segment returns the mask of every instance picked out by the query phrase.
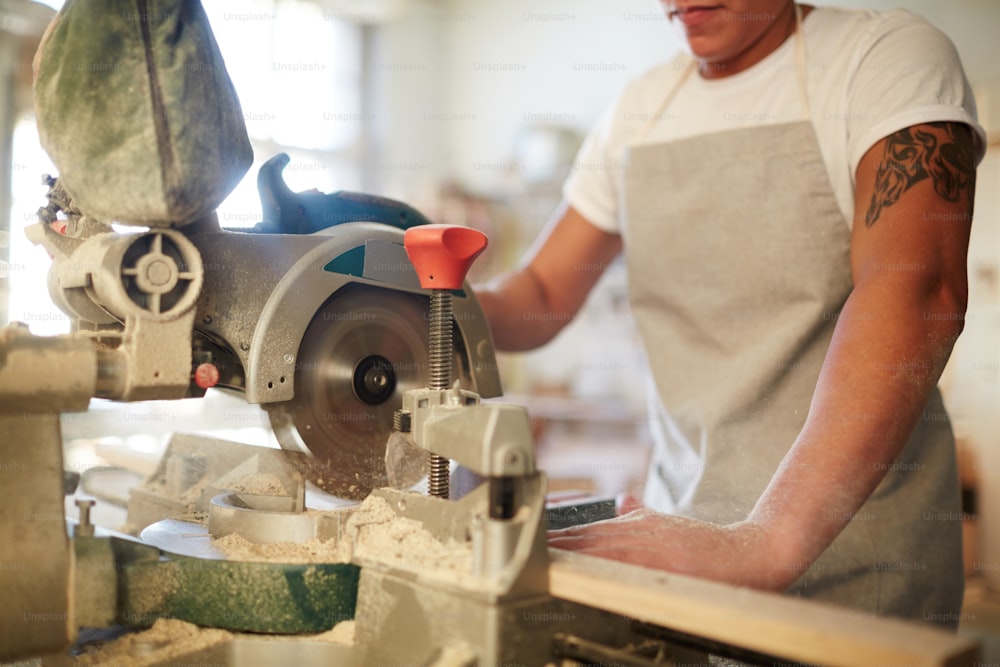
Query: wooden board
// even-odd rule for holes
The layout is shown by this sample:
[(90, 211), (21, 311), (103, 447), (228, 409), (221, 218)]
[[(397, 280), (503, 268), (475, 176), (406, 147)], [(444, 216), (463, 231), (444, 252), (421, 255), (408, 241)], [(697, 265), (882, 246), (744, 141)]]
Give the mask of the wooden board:
[(551, 549), (550, 595), (674, 630), (789, 660), (842, 667), (970, 667), (979, 664), (979, 644), (951, 633), (912, 622), (872, 616), (817, 602), (761, 592)]

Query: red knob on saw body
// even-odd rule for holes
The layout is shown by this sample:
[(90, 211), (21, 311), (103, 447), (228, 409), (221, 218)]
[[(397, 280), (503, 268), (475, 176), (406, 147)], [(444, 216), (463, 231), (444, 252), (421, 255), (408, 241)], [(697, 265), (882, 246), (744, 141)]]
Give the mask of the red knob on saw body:
[(202, 363), (196, 369), (194, 375), (195, 381), (198, 386), (203, 389), (207, 389), (215, 386), (220, 381), (220, 373), (217, 367), (211, 363)]
[(407, 229), (404, 236), (404, 246), (408, 256), (418, 275), (422, 288), (452, 290), (461, 289), (467, 273), (473, 262), (486, 248), (488, 241), (486, 235), (477, 230), (460, 226), (435, 224), (414, 227)]

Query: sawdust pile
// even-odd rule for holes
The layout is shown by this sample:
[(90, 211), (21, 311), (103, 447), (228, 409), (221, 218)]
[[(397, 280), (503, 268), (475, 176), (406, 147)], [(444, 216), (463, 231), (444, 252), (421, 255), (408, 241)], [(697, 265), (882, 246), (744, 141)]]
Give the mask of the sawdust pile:
[(205, 628), (183, 621), (172, 619), (159, 619), (147, 630), (123, 636), (94, 650), (77, 656), (75, 663), (78, 667), (87, 667), (93, 665), (112, 667), (143, 667), (156, 664), (209, 648), (233, 637), (232, 633), (224, 630)]
[(282, 481), (277, 475), (270, 473), (257, 473), (242, 476), (226, 484), (229, 489), (236, 492), (260, 495), (273, 495), (282, 496), (288, 493)]
[(258, 544), (250, 541), (238, 534), (235, 533), (213, 540), (212, 544), (224, 553), (228, 559), (245, 562), (264, 562), (294, 564), (319, 563), (343, 563), (350, 561), (350, 550), (344, 542), (334, 539), (323, 541), (313, 538), (303, 543), (282, 542), (270, 544)]
[[(183, 660), (186, 656), (241, 637), (251, 637), (257, 641), (288, 641), (286, 636), (248, 635), (210, 628), (204, 628), (181, 620), (161, 618), (157, 620), (151, 628), (119, 637), (112, 641), (93, 646), (75, 658), (74, 667), (147, 667), (178, 659)], [(339, 623), (326, 632), (307, 636), (310, 640), (349, 646), (353, 645), (355, 640), (355, 620), (347, 620)]]
[(353, 645), (355, 638), (355, 620), (342, 621), (326, 632), (308, 637), (313, 640), (346, 645)]
[(352, 555), (363, 561), (371, 560), (408, 570), (426, 573), (459, 574), (471, 572), (472, 560), (471, 544), (449, 540), (447, 544), (440, 542), (416, 520), (398, 517), (383, 497), (369, 496), (347, 523), (348, 538), (352, 544)]
[(350, 516), (339, 539), (321, 540), (314, 538), (304, 543), (255, 544), (236, 534), (213, 540), (213, 545), (233, 560), (254, 562), (307, 563), (333, 563), (348, 562), (354, 559), (375, 561), (403, 569), (428, 573), (459, 574), (471, 572), (472, 558), (471, 545), (450, 540), (446, 543), (439, 542), (419, 521), (397, 516), (386, 500), (379, 496), (369, 496)]

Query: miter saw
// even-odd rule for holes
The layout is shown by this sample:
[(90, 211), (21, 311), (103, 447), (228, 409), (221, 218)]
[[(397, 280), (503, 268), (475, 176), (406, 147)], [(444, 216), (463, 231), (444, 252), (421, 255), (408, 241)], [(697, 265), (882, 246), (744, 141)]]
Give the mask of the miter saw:
[[(34, 490), (4, 498), (4, 509), (33, 517), (39, 507), (53, 510), (63, 491), (50, 483), (61, 473), (58, 412), (83, 408), (91, 396), (127, 401), (199, 396), (212, 386), (243, 391), (248, 402), (264, 404), (286, 456), (276, 463), (273, 449), (253, 453), (254, 471), (272, 470), (282, 476), (281, 494), (230, 493), (233, 473), (249, 469), (238, 460), (224, 463), (224, 474), (208, 474), (236, 445), (197, 440), (164, 465), (164, 488), (183, 493), (203, 479), (210, 482), (202, 494), (212, 504), (206, 523), (154, 521), (136, 542), (119, 535), (97, 534), (82, 516), (68, 555), (65, 536), (50, 520), (36, 534), (47, 552), (42, 585), (16, 594), (18, 614), (39, 599), (62, 601), (55, 625), (33, 623), (14, 649), (28, 655), (58, 647), (75, 634), (76, 625), (146, 625), (163, 615), (236, 630), (279, 633), (316, 632), (358, 614), (358, 644), (349, 652), (330, 647), (345, 665), (411, 658), (433, 665), (442, 651), (465, 656), (460, 664), (497, 664), (521, 657), (533, 661), (550, 656), (552, 628), (590, 627), (603, 641), (632, 637), (627, 621), (552, 599), (548, 594), (543, 475), (535, 467), (530, 423), (524, 407), (480, 402), (500, 391), (491, 339), (482, 314), (463, 276), (486, 241), (474, 230), (429, 225), (415, 210), (392, 200), (348, 193), (295, 195), (279, 177), (287, 158), (279, 155), (261, 170), (259, 183), (265, 207), (264, 221), (252, 231), (223, 230), (213, 215), (176, 230), (164, 227), (123, 234), (81, 215), (55, 179), (49, 179), (49, 202), (30, 235), (52, 253), (51, 289), (60, 306), (74, 317), (74, 333), (42, 340), (15, 326), (4, 331), (0, 388), (4, 393), (5, 459), (27, 440), (41, 464), (28, 476)], [(427, 582), (373, 556), (351, 564), (315, 563), (309, 566), (224, 562), (177, 545), (203, 527), (217, 537), (236, 532), (262, 542), (338, 536), (343, 520), (315, 521), (305, 516), (300, 476), (343, 498), (361, 498), (377, 492), (399, 516), (419, 521), (436, 539), (471, 544), (472, 560), (465, 580)], [(387, 488), (386, 444), (392, 436), (430, 460), (400, 486), (408, 486), (428, 471), (430, 494)], [(382, 634), (400, 613), (443, 617), (402, 641), (382, 642)], [(462, 499), (448, 500), (450, 461), (456, 460), (483, 482)], [(39, 527), (34, 519), (0, 523), (11, 536)], [(4, 541), (10, 560), (23, 561), (26, 552), (12, 539)], [(45, 378), (57, 365), (75, 369), (61, 383)], [(220, 597), (218, 592), (234, 579), (255, 583)], [(244, 610), (264, 591), (269, 602), (253, 615)], [(522, 615), (562, 620), (532, 629)], [(26, 371), (39, 380), (36, 388), (19, 381)], [(5, 629), (18, 626), (17, 614), (7, 615)]]
[[(49, 205), (42, 210), (43, 220), (29, 231), (54, 256), (49, 285), (56, 303), (74, 318), (75, 336), (93, 339), (100, 364), (94, 396), (126, 401), (200, 396), (211, 386), (242, 391), (247, 401), (265, 406), (281, 447), (316, 457), (315, 483), (337, 496), (359, 499), (386, 483), (384, 450), (402, 391), (427, 384), (427, 301), (401, 243), (404, 229), (428, 222), (419, 212), (400, 202), (352, 192), (292, 194), (280, 176), (288, 158), (282, 153), (263, 165), (257, 180), (264, 205), (264, 221), (248, 232), (221, 229), (214, 215), (179, 229), (161, 228), (123, 235), (79, 215), (57, 181), (50, 180)], [(499, 395), (500, 387), (489, 331), (470, 289), (456, 294), (453, 350), (456, 378), (485, 397)]]
[[(72, 321), (72, 334), (40, 339), (16, 323), (0, 332), (0, 563), (18, 565), (0, 571), (9, 603), (0, 613), (1, 658), (41, 654), (66, 646), (80, 625), (146, 625), (161, 614), (239, 630), (282, 633), (317, 630), (353, 612), (358, 564), (313, 564), (306, 573), (287, 566), (215, 565), (161, 547), (156, 527), (185, 505), (173, 501), (191, 495), (195, 510), (211, 505), (207, 523), (219, 534), (233, 528), (269, 541), (293, 524), (323, 536), (340, 524), (295, 520), (304, 511), (303, 479), (340, 498), (359, 500), (390, 482), (408, 488), (427, 472), (434, 503), (447, 503), (451, 456), (486, 480), (464, 500), (427, 510), (420, 498), (394, 500), (463, 542), (476, 537), (476, 576), (493, 582), (475, 604), (476, 617), (494, 616), (497, 600), (527, 595), (545, 604), (543, 478), (535, 469), (526, 412), (478, 405), (481, 397), (499, 396), (500, 386), (489, 330), (462, 271), (431, 297), (409, 259), (403, 233), (429, 227), (422, 214), (399, 202), (359, 193), (291, 193), (280, 175), (288, 156), (277, 155), (258, 174), (263, 220), (251, 230), (223, 230), (214, 211), (249, 165), (249, 145), (238, 101), (199, 3), (167, 3), (151, 14), (144, 3), (68, 2), (47, 30), (35, 59), (35, 92), (40, 138), (62, 174), (47, 178), (48, 202), (27, 234), (52, 257), (48, 291)], [(59, 414), (86, 409), (91, 398), (137, 401), (198, 397), (214, 387), (241, 392), (247, 403), (263, 405), (285, 456), (269, 451), (246, 453), (237, 444), (177, 438), (141, 497), (143, 541), (94, 533), (85, 500), (70, 543), (63, 525), (63, 482)], [(204, 596), (251, 577), (270, 581), (268, 613), (246, 620), (230, 606), (257, 588), (249, 585), (210, 606)], [(242, 472), (276, 472), (282, 494), (258, 494), (235, 488)], [(469, 641), (490, 644), (484, 662), (501, 655), (495, 626), (475, 623)], [(418, 465), (386, 466), (387, 442), (394, 433), (400, 460), (417, 459)], [(424, 655), (447, 643), (447, 631), (421, 643)], [(116, 66), (98, 71), (77, 65), (107, 60)], [(451, 430), (447, 435), (433, 430), (445, 415)], [(359, 655), (386, 651), (373, 641)], [(102, 42), (90, 38), (97, 30), (114, 36)], [(294, 577), (316, 584), (290, 589)], [(434, 247), (450, 248), (451, 233)]]
[[(201, 396), (211, 386), (242, 391), (247, 401), (265, 406), (281, 446), (299, 453), (305, 477), (336, 496), (357, 499), (386, 484), (385, 446), (404, 390), (427, 386), (428, 353), (427, 300), (402, 244), (404, 229), (428, 222), (415, 209), (389, 199), (349, 193), (295, 195), (279, 175), (289, 158), (281, 154), (262, 167), (258, 180), (264, 204), (263, 222), (253, 231), (221, 230), (214, 213), (179, 230), (165, 226), (122, 233), (80, 214), (57, 180), (49, 178), (49, 202), (28, 234), (51, 253), (50, 290), (56, 303), (73, 318), (73, 334), (42, 339), (13, 324), (2, 332), (0, 381), (4, 410), (4, 461), (25, 461), (25, 449), (59, 448), (58, 412), (83, 409), (91, 397), (128, 401)], [(501, 390), (488, 330), (470, 289), (455, 293), (454, 345), (450, 347), (458, 380), (488, 397)], [(37, 505), (28, 502), (24, 516), (37, 514)], [(24, 493), (10, 505), (24, 504)]]

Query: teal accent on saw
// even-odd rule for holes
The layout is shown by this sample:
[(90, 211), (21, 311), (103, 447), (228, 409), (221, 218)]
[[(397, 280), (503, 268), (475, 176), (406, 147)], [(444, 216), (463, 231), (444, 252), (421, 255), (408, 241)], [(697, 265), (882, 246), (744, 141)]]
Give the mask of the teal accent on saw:
[[(360, 245), (342, 253), (329, 262), (323, 267), (325, 271), (358, 277), (364, 277), (365, 253), (365, 245)], [(452, 295), (458, 298), (468, 298), (464, 289), (451, 290)]]
[(365, 258), (365, 247), (361, 245), (344, 252), (339, 255), (324, 266), (324, 270), (330, 272), (359, 277), (363, 277)]

